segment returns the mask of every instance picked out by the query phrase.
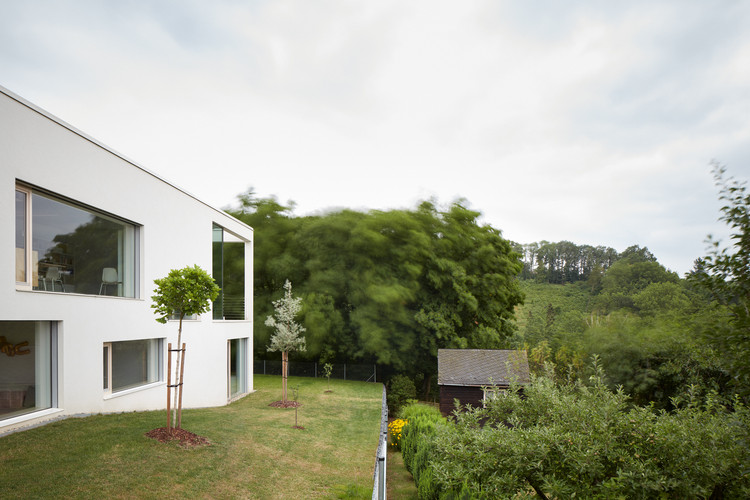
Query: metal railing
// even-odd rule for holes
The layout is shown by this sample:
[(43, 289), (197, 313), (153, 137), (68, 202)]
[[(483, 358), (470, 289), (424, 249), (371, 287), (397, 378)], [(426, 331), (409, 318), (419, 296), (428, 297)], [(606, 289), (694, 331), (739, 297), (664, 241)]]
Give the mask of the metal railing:
[(222, 291), (220, 300), (221, 306), (221, 313), (222, 319), (229, 320), (245, 320), (245, 304), (244, 297), (239, 296), (224, 295)]
[[(377, 382), (377, 365), (369, 364), (358, 364), (332, 363), (333, 369), (332, 368), (331, 378), (338, 379), (371, 382)], [(323, 364), (316, 362), (289, 361), (289, 376), (313, 377), (324, 377)], [(253, 374), (276, 375), (281, 375), (281, 360), (259, 360), (255, 359), (253, 365)]]
[(387, 496), (386, 494), (387, 480), (387, 450), (388, 428), (388, 408), (386, 400), (386, 389), (383, 385), (381, 413), (381, 422), (379, 438), (379, 442), (376, 454), (375, 466), (373, 476), (373, 489), (372, 500), (385, 500)]

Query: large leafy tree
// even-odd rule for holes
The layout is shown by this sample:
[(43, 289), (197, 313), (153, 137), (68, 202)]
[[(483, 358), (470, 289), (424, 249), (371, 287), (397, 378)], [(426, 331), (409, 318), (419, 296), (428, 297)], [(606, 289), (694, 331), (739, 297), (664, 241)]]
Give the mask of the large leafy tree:
[[(488, 348), (502, 346), (513, 330), (513, 309), (523, 299), (516, 278), (521, 269), (520, 259), (498, 230), (478, 223), (480, 213), (466, 208), (463, 201), (454, 203), (442, 211), (432, 202), (423, 202), (415, 210), (363, 211), (343, 210), (306, 217), (293, 217), (289, 208), (272, 200), (256, 200), (250, 191), (241, 201), (241, 209), (234, 214), (254, 227), (256, 236), (255, 277), (256, 325), (269, 313), (270, 295), (287, 276), (294, 281), (296, 289), (304, 298), (301, 314), (302, 322), (308, 330), (307, 358), (354, 362), (376, 362), (392, 371), (425, 376), (426, 389), (436, 369), (437, 348), (464, 347)], [(261, 328), (256, 331), (256, 353), (262, 356), (270, 332)]]

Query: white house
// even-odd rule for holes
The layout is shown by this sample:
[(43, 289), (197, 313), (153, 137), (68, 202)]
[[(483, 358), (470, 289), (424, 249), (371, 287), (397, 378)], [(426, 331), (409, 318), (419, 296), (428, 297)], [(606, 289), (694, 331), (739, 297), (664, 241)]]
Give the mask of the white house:
[(176, 348), (177, 322), (158, 323), (151, 307), (155, 279), (165, 277), (170, 270), (197, 264), (211, 273), (223, 290), (208, 314), (185, 321), (182, 340), (187, 344), (183, 407), (219, 406), (252, 391), (252, 280), (253, 230), (248, 225), (206, 204), (0, 86), (0, 194), (0, 254), (0, 433), (31, 425), (64, 415), (159, 409), (166, 408), (167, 344)]

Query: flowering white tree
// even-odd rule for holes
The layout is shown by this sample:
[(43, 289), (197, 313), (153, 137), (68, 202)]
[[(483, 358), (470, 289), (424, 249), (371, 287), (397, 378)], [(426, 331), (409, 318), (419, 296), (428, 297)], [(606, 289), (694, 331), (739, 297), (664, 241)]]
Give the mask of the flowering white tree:
[(275, 329), (276, 333), (272, 335), (270, 344), (267, 349), (269, 352), (281, 351), (282, 355), (282, 401), (287, 402), (288, 352), (293, 351), (306, 351), (306, 339), (300, 335), (307, 330), (295, 321), (295, 316), (301, 309), (301, 297), (292, 297), (292, 283), (286, 279), (284, 286), (285, 294), (281, 299), (273, 301), (276, 317), (269, 315), (264, 324)]

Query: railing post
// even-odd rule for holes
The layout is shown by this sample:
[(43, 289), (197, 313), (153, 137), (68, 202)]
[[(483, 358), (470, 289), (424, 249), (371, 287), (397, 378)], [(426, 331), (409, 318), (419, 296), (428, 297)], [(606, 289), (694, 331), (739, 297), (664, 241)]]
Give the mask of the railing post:
[(381, 424), (378, 442), (378, 447), (376, 453), (376, 460), (374, 470), (372, 499), (386, 500), (387, 476), (387, 447), (388, 425), (388, 410), (386, 396), (386, 389), (383, 385), (381, 408)]
[(379, 466), (379, 483), (378, 500), (386, 500), (386, 473), (385, 469), (386, 465), (385, 458), (384, 456), (378, 456)]

